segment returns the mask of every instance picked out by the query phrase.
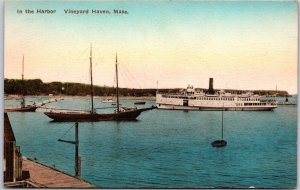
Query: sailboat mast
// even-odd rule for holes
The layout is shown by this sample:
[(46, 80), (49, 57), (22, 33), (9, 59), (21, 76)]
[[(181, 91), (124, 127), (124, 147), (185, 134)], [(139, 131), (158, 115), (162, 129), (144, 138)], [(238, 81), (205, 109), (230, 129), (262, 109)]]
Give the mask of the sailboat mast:
[(223, 103), (222, 114), (222, 141), (223, 139), (223, 113), (224, 109), (224, 105)]
[(117, 102), (117, 113), (121, 112), (120, 111), (119, 106), (119, 96), (118, 81), (118, 68), (117, 57), (117, 53), (116, 56), (116, 62), (115, 66), (116, 70), (116, 88)]
[(24, 79), (24, 56), (23, 54), (22, 63), (22, 82)]
[(22, 76), (21, 74), (22, 78), (22, 95), (21, 108), (24, 108), (25, 106), (25, 98), (24, 97), (25, 91), (24, 87), (25, 89), (24, 80), (24, 56), (23, 54), (22, 61)]
[(91, 99), (91, 110), (92, 114), (94, 112), (93, 97), (93, 84), (92, 69), (92, 44), (90, 47), (90, 79), (91, 83), (90, 87)]

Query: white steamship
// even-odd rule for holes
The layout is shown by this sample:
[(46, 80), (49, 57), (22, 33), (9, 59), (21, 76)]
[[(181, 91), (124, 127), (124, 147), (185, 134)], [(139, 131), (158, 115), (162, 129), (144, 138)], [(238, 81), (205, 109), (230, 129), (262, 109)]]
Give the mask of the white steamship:
[(232, 111), (272, 111), (277, 107), (276, 102), (272, 102), (264, 100), (261, 100), (260, 96), (250, 93), (238, 95), (237, 94), (225, 93), (225, 91), (221, 91), (217, 93), (214, 92), (213, 85), (213, 80), (211, 77), (209, 83), (209, 88), (207, 93), (201, 92), (195, 92), (194, 87), (189, 85), (186, 90), (180, 93), (176, 94), (170, 94), (156, 93), (156, 105), (158, 109), (181, 110), (194, 110), (213, 111), (217, 110)]

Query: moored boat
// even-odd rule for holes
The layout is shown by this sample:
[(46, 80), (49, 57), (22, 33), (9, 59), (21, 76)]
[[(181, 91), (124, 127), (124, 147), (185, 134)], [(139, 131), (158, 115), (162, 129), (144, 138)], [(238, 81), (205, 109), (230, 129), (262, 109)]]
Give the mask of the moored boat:
[(37, 108), (38, 107), (33, 105), (29, 105), (24, 107), (5, 108), (4, 111), (5, 112), (35, 112)]
[(4, 108), (4, 112), (36, 112), (34, 111), (38, 108), (36, 104), (35, 103), (31, 105), (26, 105), (25, 100), (24, 94), (25, 94), (24, 76), (24, 56), (23, 54), (22, 63), (22, 83), (23, 91), (21, 97), (21, 103), (20, 107)]
[(218, 147), (217, 148), (226, 146), (227, 145), (227, 141), (223, 140), (216, 140), (214, 141), (210, 144), (214, 147)]
[(121, 109), (119, 113), (116, 112), (112, 113), (101, 114), (93, 112), (85, 111), (73, 111), (65, 110), (51, 109), (47, 111), (43, 113), (55, 121), (63, 121), (63, 122), (67, 121), (71, 122), (78, 121), (132, 121), (136, 120), (139, 115), (143, 112), (149, 110), (157, 108), (153, 106), (153, 107), (141, 109), (134, 109), (136, 108), (128, 109)]
[(145, 105), (146, 102), (142, 101), (137, 101), (139, 102), (134, 102), (135, 105)]
[(50, 109), (44, 112), (44, 114), (55, 121), (63, 122), (66, 121), (70, 122), (70, 121), (74, 122), (79, 121), (131, 121), (136, 120), (139, 115), (140, 115), (142, 112), (157, 108), (154, 106), (147, 108), (140, 109), (134, 108), (126, 108), (124, 107), (120, 108), (119, 100), (118, 81), (118, 68), (117, 55), (116, 58), (115, 68), (116, 70), (116, 80), (117, 84), (116, 86), (117, 102), (116, 100), (117, 105), (117, 109), (112, 113), (97, 113), (94, 108), (93, 99), (93, 88), (92, 65), (92, 48), (91, 46), (90, 55), (90, 66), (91, 86), (90, 90), (91, 96), (91, 110), (89, 111), (77, 110), (68, 110), (54, 109)]
[(224, 115), (223, 113), (224, 109), (222, 109), (222, 127), (221, 140), (216, 140), (211, 143), (212, 146), (218, 148), (223, 147), (227, 145), (227, 141), (223, 139), (224, 127), (224, 122), (223, 115)]

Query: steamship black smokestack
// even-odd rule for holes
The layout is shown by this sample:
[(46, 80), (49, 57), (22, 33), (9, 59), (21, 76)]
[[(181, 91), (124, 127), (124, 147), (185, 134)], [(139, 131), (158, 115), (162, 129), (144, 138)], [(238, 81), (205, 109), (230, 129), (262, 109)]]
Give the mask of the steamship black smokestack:
[(213, 83), (213, 78), (209, 78), (209, 85), (208, 94), (214, 94)]

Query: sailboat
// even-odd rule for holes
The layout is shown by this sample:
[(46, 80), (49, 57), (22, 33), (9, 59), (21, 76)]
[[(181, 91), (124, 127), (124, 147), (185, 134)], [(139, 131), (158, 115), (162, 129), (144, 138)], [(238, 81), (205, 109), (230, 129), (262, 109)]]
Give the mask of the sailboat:
[(10, 108), (6, 108), (5, 107), (4, 112), (35, 112), (36, 108), (37, 110), (37, 105), (35, 105), (35, 103), (32, 105), (26, 105), (25, 100), (24, 94), (25, 89), (24, 80), (24, 56), (23, 54), (22, 63), (22, 86), (23, 90), (21, 100), (21, 106), (19, 107)]
[(154, 106), (147, 108), (138, 109), (136, 108), (128, 108), (124, 107), (120, 108), (119, 98), (118, 81), (118, 67), (117, 54), (116, 57), (115, 69), (116, 71), (116, 79), (117, 83), (116, 88), (117, 94), (117, 109), (112, 113), (104, 113), (102, 114), (98, 113), (94, 110), (93, 99), (93, 89), (92, 56), (92, 45), (90, 48), (90, 78), (91, 86), (90, 84), (91, 104), (91, 110), (89, 111), (75, 110), (68, 110), (52, 109), (49, 111), (44, 112), (44, 114), (55, 121), (63, 122), (67, 121), (71, 122), (84, 121), (131, 121), (136, 120), (137, 117), (143, 112), (149, 110), (157, 108)]
[(227, 141), (223, 140), (223, 122), (224, 124), (223, 120), (223, 116), (224, 106), (223, 104), (222, 115), (222, 136), (221, 140), (216, 140), (211, 143), (212, 146), (215, 147), (220, 148), (218, 147), (223, 147), (227, 145)]

